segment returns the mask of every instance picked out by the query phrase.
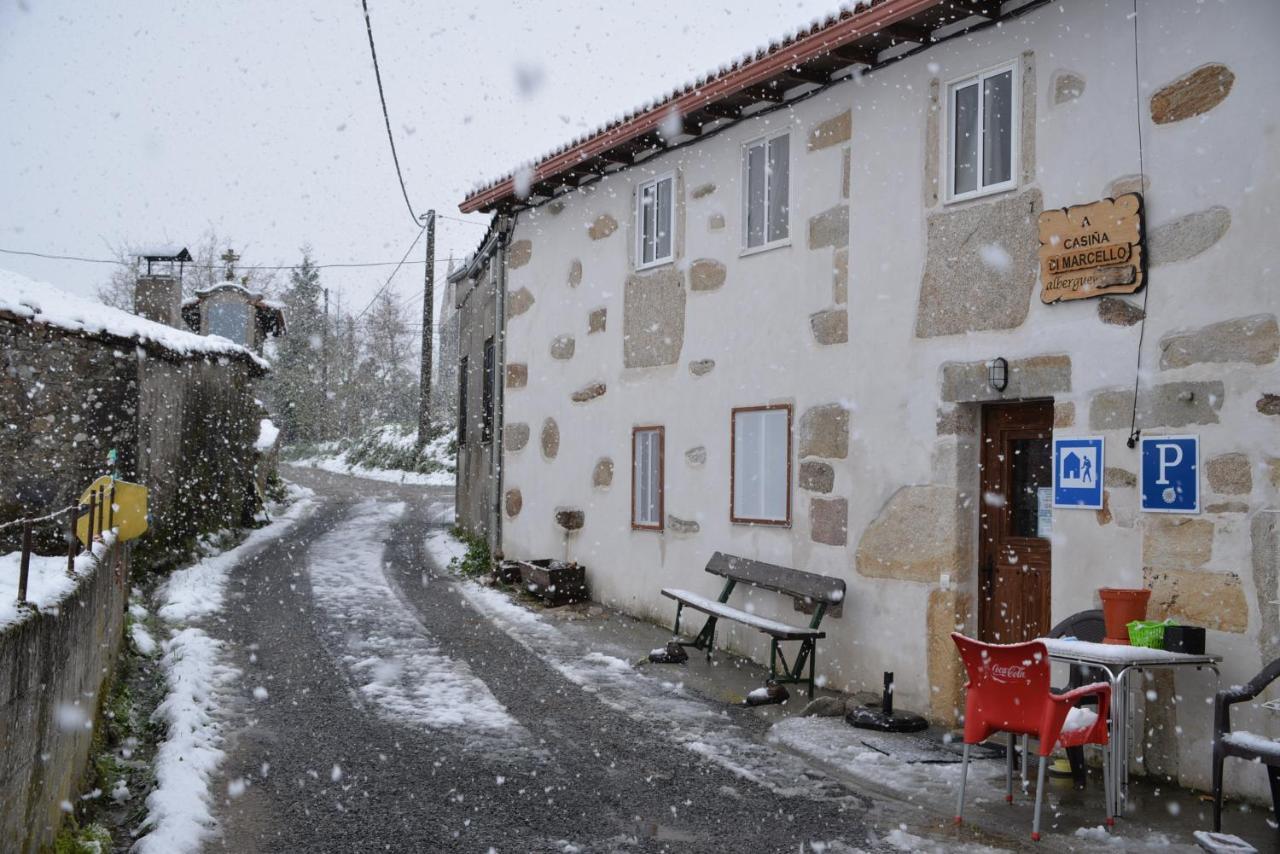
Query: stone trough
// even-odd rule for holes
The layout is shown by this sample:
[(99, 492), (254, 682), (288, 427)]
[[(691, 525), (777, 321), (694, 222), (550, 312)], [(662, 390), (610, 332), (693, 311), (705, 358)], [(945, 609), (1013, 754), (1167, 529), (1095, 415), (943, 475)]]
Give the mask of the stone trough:
[(519, 569), (520, 578), (523, 588), (552, 606), (556, 606), (588, 600), (588, 594), (584, 567), (576, 562), (568, 562), (552, 559), (539, 559), (528, 561), (515, 561), (509, 562)]

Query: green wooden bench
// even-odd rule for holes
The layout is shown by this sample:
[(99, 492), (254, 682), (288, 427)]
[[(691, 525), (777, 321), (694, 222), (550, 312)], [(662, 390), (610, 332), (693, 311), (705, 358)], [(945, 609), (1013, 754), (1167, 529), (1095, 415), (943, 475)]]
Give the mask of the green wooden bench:
[[(777, 683), (802, 683), (807, 685), (809, 697), (813, 697), (817, 640), (826, 637), (819, 627), (828, 607), (843, 602), (846, 587), (844, 580), (716, 552), (705, 567), (706, 572), (725, 578), (725, 583), (718, 598), (714, 600), (686, 590), (667, 588), (660, 593), (678, 602), (674, 629), (677, 643), (705, 650), (710, 659), (717, 621), (726, 619), (757, 629), (771, 637), (770, 676)], [(778, 593), (811, 604), (815, 610), (808, 626), (797, 626), (761, 617), (726, 604), (739, 582), (753, 587)], [(700, 632), (691, 640), (680, 639), (680, 619), (685, 606), (708, 615)], [(792, 661), (788, 662), (780, 643), (798, 640), (799, 646)]]

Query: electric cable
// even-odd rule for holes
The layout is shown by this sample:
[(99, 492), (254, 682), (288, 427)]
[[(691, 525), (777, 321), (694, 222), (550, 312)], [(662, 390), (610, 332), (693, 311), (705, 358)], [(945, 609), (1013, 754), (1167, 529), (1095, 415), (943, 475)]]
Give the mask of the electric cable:
[[(104, 259), (79, 256), (0, 248), (0, 253), (63, 261), (130, 266), (130, 262), (117, 259)], [(414, 266), (423, 265), (427, 262), (423, 260), (405, 261), (350, 262), (311, 264), (313, 269), (343, 268), (350, 269), (410, 265)], [(235, 269), (243, 271), (279, 271), (298, 269), (301, 264), (289, 265), (237, 265)], [(224, 264), (200, 264), (188, 262), (181, 265), (187, 269), (226, 269)], [(447, 263), (451, 258), (437, 258), (434, 263)], [(453, 261), (459, 259), (451, 256)]]
[(412, 252), (427, 229), (427, 224), (423, 224), (402, 258), (400, 263), (392, 271), (387, 279), (361, 311), (352, 319), (357, 322), (366, 314), (376, 301), (389, 286), (394, 277), (402, 267), (405, 261)]
[(420, 216), (415, 213), (409, 198), (399, 162), (393, 135), (377, 58), (367, 0), (362, 0), (362, 4), (371, 54), (375, 73), (375, 77), (388, 138), (395, 168), (406, 206), (416, 225), (421, 225), (425, 222), (427, 214)]
[[(1146, 186), (1142, 124), (1141, 91), (1139, 57), (1139, 40), (1137, 0), (1133, 0), (1133, 22), (1135, 99), (1139, 169), (1139, 189), (1143, 199), (1143, 214), (1145, 218), (1145, 194)], [(1138, 399), (1141, 377), (1141, 367), (1150, 284), (1145, 278), (1144, 270), (1142, 313), (1136, 359), (1130, 434), (1125, 443), (1131, 449), (1136, 446), (1140, 433), (1136, 426)], [(1148, 265), (1145, 253), (1142, 261), (1144, 268)]]

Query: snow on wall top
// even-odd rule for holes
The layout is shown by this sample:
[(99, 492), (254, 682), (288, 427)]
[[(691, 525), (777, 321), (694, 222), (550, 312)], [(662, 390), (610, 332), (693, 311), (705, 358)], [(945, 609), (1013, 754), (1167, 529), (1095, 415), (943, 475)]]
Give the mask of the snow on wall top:
[(851, 0), (842, 4), (830, 14), (817, 17), (795, 30), (745, 53), (726, 63), (678, 86), (660, 96), (624, 113), (617, 114), (608, 122), (522, 164), (516, 169), (492, 180), (475, 182), (467, 196), (476, 196), (522, 173), (530, 173), (540, 164), (676, 99), (685, 94), (697, 90), (718, 79), (774, 54), (800, 40), (817, 33), (858, 13), (889, 0)]
[(30, 321), (74, 332), (82, 332), (92, 335), (111, 335), (157, 346), (177, 356), (224, 356), (250, 360), (263, 369), (270, 369), (269, 362), (251, 351), (220, 336), (202, 336), (153, 321), (89, 299), (77, 297), (46, 283), (34, 281), (14, 272), (0, 269), (0, 310)]

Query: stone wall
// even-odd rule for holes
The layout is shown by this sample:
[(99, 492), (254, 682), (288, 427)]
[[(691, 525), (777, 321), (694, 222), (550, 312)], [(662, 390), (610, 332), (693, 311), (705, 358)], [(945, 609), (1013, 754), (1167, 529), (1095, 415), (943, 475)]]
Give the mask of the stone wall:
[[(11, 519), (27, 514), (40, 514), (72, 502), (93, 479), (105, 472), (108, 450), (119, 451), (119, 468), (128, 480), (136, 476), (138, 437), (138, 355), (131, 343), (106, 341), (0, 315), (0, 459), (19, 462), (0, 483), (0, 519)], [(0, 533), (0, 553), (17, 548), (16, 533)]]
[[(91, 480), (108, 472), (107, 455), (113, 448), (118, 454), (116, 469), (122, 478), (148, 486), (152, 529), (137, 545), (139, 557), (148, 564), (177, 557), (199, 533), (239, 524), (253, 493), (254, 444), (262, 411), (254, 401), (253, 382), (264, 371), (248, 359), (183, 355), (108, 335), (89, 335), (0, 315), (0, 425), (0, 458), (22, 461), (0, 484), (0, 519), (45, 512), (74, 502)], [(61, 531), (52, 525), (40, 529), (41, 551), (61, 550)], [(0, 535), (0, 551), (17, 548), (15, 534)]]
[(122, 548), (106, 550), (94, 572), (84, 576), (59, 609), (35, 613), (0, 633), (0, 741), (0, 851), (26, 854), (50, 847), (65, 814), (60, 804), (78, 796), (93, 741), (93, 726), (122, 641), (127, 592), (127, 567)]
[[(494, 505), (498, 463), (496, 452), (498, 426), (494, 424), (494, 435), (486, 439), (483, 433), (484, 355), (486, 342), (495, 336), (497, 325), (497, 292), (491, 264), (487, 259), (468, 277), (459, 276), (451, 283), (456, 290), (456, 315), (458, 326), (456, 358), (467, 358), (466, 375), (455, 372), (458, 384), (466, 384), (466, 408), (462, 408), (460, 394), (457, 415), (460, 422), (465, 423), (465, 440), (458, 447), (455, 503), (458, 524), (471, 534), (484, 537), (495, 552), (498, 546), (492, 533), (495, 515)], [(520, 388), (528, 379), (525, 364), (508, 364), (505, 372), (495, 364), (495, 383), (505, 383), (505, 391)], [(528, 311), (537, 301), (527, 290), (524, 300), (508, 293), (506, 309), (509, 320)], [(527, 264), (533, 248), (526, 242), (513, 259)], [(494, 387), (495, 407), (500, 389)]]

